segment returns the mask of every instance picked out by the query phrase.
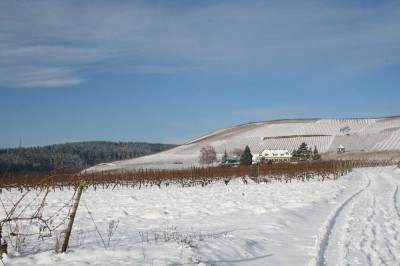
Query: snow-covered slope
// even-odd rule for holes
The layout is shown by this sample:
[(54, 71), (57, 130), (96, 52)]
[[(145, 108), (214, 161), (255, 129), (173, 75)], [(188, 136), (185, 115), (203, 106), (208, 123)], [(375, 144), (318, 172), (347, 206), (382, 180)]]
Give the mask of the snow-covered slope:
[(348, 152), (400, 151), (400, 117), (369, 119), (311, 119), (283, 120), (251, 123), (220, 130), (201, 137), (181, 146), (165, 152), (144, 157), (100, 165), (88, 169), (88, 171), (101, 171), (140, 168), (173, 168), (198, 166), (198, 159), (201, 147), (208, 145), (213, 146), (220, 157), (225, 150), (229, 153), (237, 149), (243, 149), (247, 144), (254, 155), (266, 149), (285, 149), (292, 151), (305, 141), (312, 149), (315, 145), (320, 153), (335, 152), (338, 146), (343, 145)]

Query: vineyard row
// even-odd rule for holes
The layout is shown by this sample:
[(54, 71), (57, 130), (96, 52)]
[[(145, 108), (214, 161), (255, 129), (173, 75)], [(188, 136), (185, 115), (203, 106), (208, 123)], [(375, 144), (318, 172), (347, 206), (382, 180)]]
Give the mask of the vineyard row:
[(162, 182), (167, 185), (171, 183), (177, 183), (183, 186), (189, 186), (206, 185), (210, 183), (223, 180), (228, 183), (231, 178), (248, 176), (257, 182), (267, 182), (273, 179), (287, 182), (296, 179), (304, 181), (318, 177), (336, 179), (349, 172), (356, 167), (384, 166), (390, 164), (385, 162), (357, 161), (307, 161), (307, 162), (254, 165), (248, 166), (226, 167), (208, 167), (201, 168), (157, 170), (155, 169), (144, 169), (129, 171), (102, 172), (86, 174), (62, 174), (54, 173), (45, 177), (39, 174), (28, 174), (16, 176), (8, 175), (3, 176), (0, 180), (0, 188), (23, 187), (59, 187), (74, 186), (84, 179), (87, 186), (94, 185), (92, 186), (100, 185), (108, 187), (113, 184), (138, 186), (138, 187), (155, 185), (160, 186)]

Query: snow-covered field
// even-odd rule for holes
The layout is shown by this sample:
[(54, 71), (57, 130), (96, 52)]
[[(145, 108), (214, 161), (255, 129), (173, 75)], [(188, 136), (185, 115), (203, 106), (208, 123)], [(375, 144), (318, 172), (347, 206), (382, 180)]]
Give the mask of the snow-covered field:
[[(400, 265), (400, 174), (392, 167), (356, 169), (353, 173), (338, 180), (283, 183), (279, 182), (257, 184), (249, 180), (246, 186), (241, 179), (232, 180), (229, 184), (215, 183), (205, 187), (180, 188), (176, 186), (137, 188), (126, 187), (90, 188), (83, 192), (69, 249), (66, 254), (56, 253), (53, 249), (55, 238), (32, 239), (26, 252), (16, 253), (9, 247), (10, 254), (4, 258), (5, 265), (195, 265), (389, 265)], [(56, 191), (50, 193), (44, 213), (48, 215), (68, 201), (73, 191)], [(11, 191), (2, 190), (1, 198), (7, 206), (22, 194), (15, 189)], [(108, 232), (113, 220), (116, 230), (110, 238)], [(30, 250), (34, 245), (39, 251)]]

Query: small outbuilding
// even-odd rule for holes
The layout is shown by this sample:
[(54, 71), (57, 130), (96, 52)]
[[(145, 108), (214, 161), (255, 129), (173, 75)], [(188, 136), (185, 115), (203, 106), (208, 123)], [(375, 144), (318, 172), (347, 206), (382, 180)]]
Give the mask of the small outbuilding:
[(338, 147), (337, 148), (337, 154), (340, 154), (345, 153), (345, 147), (341, 145)]

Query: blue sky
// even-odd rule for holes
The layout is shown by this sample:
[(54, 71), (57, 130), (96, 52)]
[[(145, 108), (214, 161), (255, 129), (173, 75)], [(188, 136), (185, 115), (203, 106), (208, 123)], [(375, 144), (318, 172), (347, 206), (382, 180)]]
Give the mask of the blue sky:
[(276, 119), (316, 117), (325, 118), (400, 116), (400, 1), (4, 1), (0, 0), (0, 147), (17, 147), (21, 137), (23, 146), (31, 146), (87, 140), (136, 141), (181, 143), (219, 129), (243, 123)]

